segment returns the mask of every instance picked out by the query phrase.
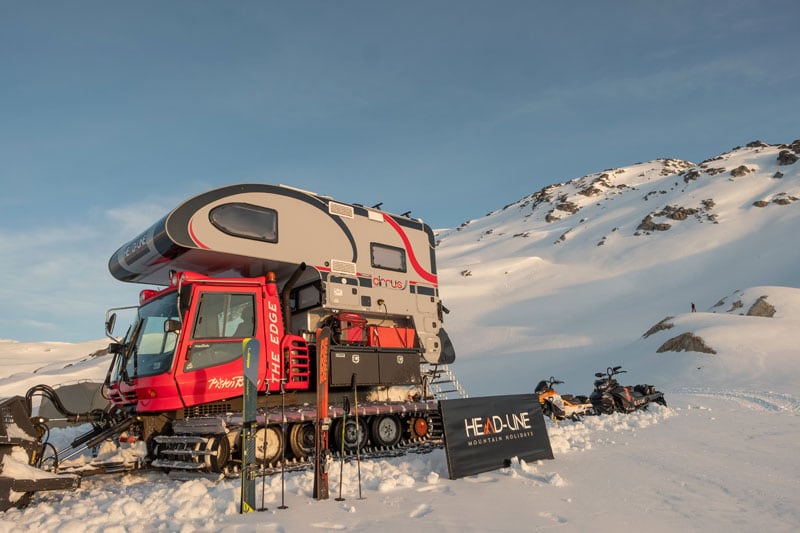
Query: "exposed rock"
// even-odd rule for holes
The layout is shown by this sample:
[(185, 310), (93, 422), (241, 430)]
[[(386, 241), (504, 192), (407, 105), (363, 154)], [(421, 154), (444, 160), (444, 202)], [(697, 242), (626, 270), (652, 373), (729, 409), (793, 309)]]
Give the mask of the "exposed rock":
[(754, 206), (762, 208), (767, 206), (768, 204), (769, 203), (763, 200), (760, 200), (753, 203)]
[(580, 209), (578, 205), (572, 202), (566, 201), (562, 201), (556, 205), (556, 209), (567, 212), (572, 214), (576, 213)]
[(742, 300), (738, 300), (733, 303), (731, 307), (727, 312), (731, 312), (737, 309), (741, 309), (743, 306)]
[(789, 165), (793, 164), (798, 161), (798, 156), (788, 150), (783, 150), (779, 152), (778, 158), (778, 164), (782, 166)]
[(776, 311), (775, 307), (767, 302), (767, 296), (763, 295), (750, 307), (746, 314), (749, 316), (766, 317), (773, 317)]
[(696, 169), (691, 169), (693, 170), (690, 170), (684, 174), (683, 179), (684, 183), (688, 183), (689, 181), (693, 181), (698, 179), (700, 176), (700, 171)]
[(734, 177), (741, 177), (751, 172), (751, 169), (744, 165), (742, 165), (732, 170), (731, 171), (731, 175)]
[(554, 215), (554, 211), (549, 211), (551, 212), (548, 212), (545, 218), (546, 222), (551, 223), (560, 220), (560, 217)]
[(716, 350), (706, 345), (703, 339), (688, 332), (672, 338), (667, 341), (658, 348), (657, 353), (662, 353), (668, 351), (672, 351), (676, 352), (683, 351), (691, 351), (703, 353), (716, 354)]
[(779, 172), (775, 172), (775, 173), (772, 177), (776, 179), (780, 179), (784, 177), (784, 175), (783, 173), (778, 171)]
[(677, 206), (666, 206), (663, 210), (655, 214), (655, 216), (665, 216), (671, 219), (680, 221), (688, 218), (688, 216), (696, 214), (699, 210), (692, 208), (688, 208)]
[(596, 196), (602, 194), (602, 190), (596, 187), (590, 186), (589, 188), (583, 189), (578, 192), (578, 194), (589, 197), (590, 196)]
[(746, 146), (750, 148), (764, 148), (769, 147), (769, 145), (760, 140), (756, 140), (747, 144)]
[(675, 325), (670, 321), (675, 317), (668, 316), (655, 325), (651, 327), (648, 331), (643, 334), (643, 338), (647, 338), (652, 335), (660, 331), (670, 329)]
[(463, 270), (459, 273), (464, 277), (468, 277), (472, 275), (471, 270)]
[(641, 222), (637, 228), (637, 230), (646, 231), (665, 231), (670, 229), (671, 225), (667, 223), (657, 223), (653, 222), (653, 215), (651, 214), (645, 217)]
[(777, 197), (772, 200), (772, 203), (779, 205), (788, 205), (792, 203), (792, 200), (789, 198), (781, 196), (782, 197)]

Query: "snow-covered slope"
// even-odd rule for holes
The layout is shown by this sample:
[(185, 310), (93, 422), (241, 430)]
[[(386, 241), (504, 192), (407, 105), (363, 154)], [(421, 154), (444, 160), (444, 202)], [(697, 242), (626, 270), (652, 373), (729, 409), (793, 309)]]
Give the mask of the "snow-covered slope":
[[(458, 374), (471, 394), (490, 394), (498, 390), (528, 391), (542, 377), (559, 374), (577, 391), (587, 393), (594, 373), (610, 365), (625, 364), (631, 379), (657, 379), (667, 387), (683, 386), (686, 379), (729, 381), (732, 372), (746, 382), (760, 373), (747, 374), (749, 364), (732, 361), (748, 361), (754, 344), (741, 342), (743, 327), (763, 328), (759, 336), (776, 337), (769, 332), (780, 332), (780, 351), (792, 347), (785, 334), (798, 326), (797, 293), (790, 287), (800, 287), (800, 248), (795, 237), (800, 215), (800, 163), (795, 163), (800, 142), (785, 147), (755, 142), (697, 165), (675, 159), (664, 159), (596, 173), (546, 188), (455, 229), (438, 232), (438, 256), (443, 300), (452, 311), (445, 324), (456, 346)], [(692, 352), (692, 356), (657, 355), (664, 333), (642, 340), (642, 335), (665, 316), (674, 316), (686, 331), (703, 328), (719, 349), (709, 371), (692, 374), (682, 370), (707, 364), (708, 357)], [(737, 291), (770, 285), (768, 300), (781, 309), (772, 319), (748, 319), (707, 315), (722, 310), (716, 303)], [(676, 376), (674, 365), (657, 364), (668, 358), (685, 366)], [(692, 302), (700, 313), (690, 314)], [(714, 369), (728, 369), (717, 376)]]

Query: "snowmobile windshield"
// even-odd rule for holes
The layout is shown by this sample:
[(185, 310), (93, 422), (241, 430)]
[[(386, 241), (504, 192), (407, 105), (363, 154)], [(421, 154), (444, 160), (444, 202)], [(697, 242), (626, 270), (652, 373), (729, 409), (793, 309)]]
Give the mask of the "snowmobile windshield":
[(125, 366), (125, 374), (130, 378), (156, 375), (169, 371), (171, 367), (179, 332), (175, 331), (165, 331), (165, 323), (169, 320), (179, 321), (177, 303), (177, 290), (164, 295), (143, 305), (139, 310), (137, 322), (134, 327), (129, 351), (126, 355)]

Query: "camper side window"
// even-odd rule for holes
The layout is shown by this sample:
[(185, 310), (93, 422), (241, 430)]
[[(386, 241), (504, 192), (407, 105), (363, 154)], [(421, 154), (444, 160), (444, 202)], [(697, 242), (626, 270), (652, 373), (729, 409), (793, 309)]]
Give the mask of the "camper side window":
[(401, 248), (386, 245), (377, 243), (371, 243), (371, 266), (401, 272), (406, 272), (406, 260), (405, 251)]

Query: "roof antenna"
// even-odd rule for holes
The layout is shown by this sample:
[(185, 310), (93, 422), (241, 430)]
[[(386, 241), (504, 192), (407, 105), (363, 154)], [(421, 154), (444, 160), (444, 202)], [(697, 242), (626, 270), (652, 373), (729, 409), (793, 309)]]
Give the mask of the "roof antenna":
[(380, 202), (372, 206), (373, 209), (380, 209), (383, 203), (384, 202)]
[(401, 214), (400, 216), (407, 217), (407, 218), (410, 217), (411, 211), (412, 210), (410, 210)]

